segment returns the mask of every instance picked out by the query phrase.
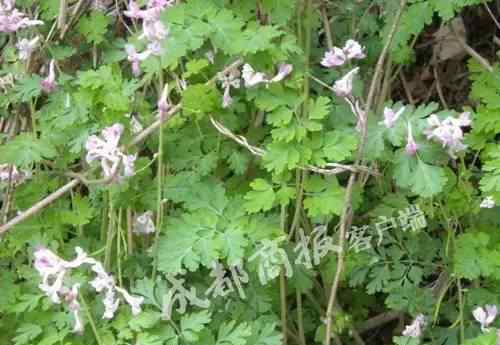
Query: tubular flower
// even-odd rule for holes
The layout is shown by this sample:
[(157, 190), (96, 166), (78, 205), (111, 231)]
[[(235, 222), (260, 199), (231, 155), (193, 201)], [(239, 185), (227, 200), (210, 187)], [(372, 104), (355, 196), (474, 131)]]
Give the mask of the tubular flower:
[(40, 25), (44, 24), (44, 22), (39, 20), (33, 20), (29, 19), (26, 15), (15, 8), (15, 0), (0, 0), (0, 32), (10, 33), (11, 32), (15, 32), (21, 29), (33, 26)]
[(358, 73), (359, 69), (360, 68), (356, 67), (349, 72), (341, 79), (336, 81), (333, 88), (337, 96), (342, 97), (350, 97), (352, 94), (352, 92), (354, 76)]
[(136, 159), (136, 155), (125, 155), (118, 146), (118, 144), (124, 129), (123, 125), (117, 123), (110, 127), (103, 129), (101, 133), (102, 139), (95, 135), (90, 136), (87, 140), (86, 147), (87, 153), (86, 160), (89, 164), (96, 160), (99, 160), (105, 177), (112, 177), (117, 171), (120, 162), (122, 162), (124, 167), (124, 176), (131, 176), (134, 172), (134, 163)]
[(496, 305), (485, 305), (483, 309), (483, 307), (478, 307), (474, 309), (472, 313), (476, 321), (480, 323), (482, 332), (483, 331), (485, 331), (490, 324), (493, 323), (498, 313), (498, 311)]
[(409, 122), (408, 124), (408, 132), (406, 149), (406, 153), (411, 156), (415, 155), (417, 152), (419, 148), (419, 146), (415, 141), (412, 134), (412, 128)]
[(251, 88), (259, 84), (269, 85), (270, 83), (279, 82), (286, 78), (293, 70), (293, 65), (284, 63), (278, 66), (278, 73), (273, 77), (269, 79), (264, 72), (256, 72), (251, 65), (245, 63), (242, 69), (242, 77), (244, 81), (245, 87)]
[(40, 39), (39, 35), (31, 40), (29, 40), (25, 38), (19, 41), (16, 45), (17, 48), (19, 52), (19, 59), (22, 60), (28, 60), (31, 55), (36, 49), (38, 45)]
[(425, 323), (425, 318), (423, 314), (418, 314), (414, 320), (410, 325), (406, 326), (404, 331), (402, 333), (403, 336), (411, 337), (413, 338), (417, 338), (421, 337), (423, 333), (423, 328), (425, 327), (426, 321)]
[(366, 57), (364, 52), (364, 48), (355, 40), (349, 39), (345, 44), (343, 48), (333, 47), (330, 51), (326, 51), (321, 63), (324, 67), (331, 68), (341, 66), (347, 62), (353, 59), (362, 59)]
[(48, 75), (45, 79), (41, 81), (41, 86), (43, 90), (47, 93), (51, 93), (55, 91), (57, 87), (57, 83), (55, 77), (55, 61), (51, 60), (49, 67), (49, 71)]
[(152, 53), (148, 50), (147, 50), (141, 53), (138, 53), (133, 45), (129, 44), (125, 45), (125, 49), (128, 55), (128, 61), (130, 61), (132, 66), (132, 72), (135, 77), (136, 77), (140, 76), (141, 72), (140, 63), (148, 58), (151, 54)]
[(168, 84), (166, 84), (163, 90), (160, 98), (157, 104), (158, 111), (159, 113), (159, 117), (161, 118), (165, 117), (167, 113), (171, 106), (168, 100)]
[(393, 112), (395, 111), (390, 108), (386, 107), (384, 109), (384, 120), (380, 123), (384, 124), (386, 128), (392, 128), (404, 111), (405, 107), (400, 108), (397, 112)]
[(427, 136), (427, 139), (433, 139), (439, 141), (443, 147), (448, 147), (448, 152), (452, 158), (456, 158), (456, 153), (465, 150), (467, 146), (463, 144), (463, 134), (462, 127), (466, 127), (471, 125), (470, 113), (466, 112), (461, 114), (459, 118), (448, 117), (442, 121), (434, 114), (430, 116), (427, 120), (429, 127), (424, 131)]

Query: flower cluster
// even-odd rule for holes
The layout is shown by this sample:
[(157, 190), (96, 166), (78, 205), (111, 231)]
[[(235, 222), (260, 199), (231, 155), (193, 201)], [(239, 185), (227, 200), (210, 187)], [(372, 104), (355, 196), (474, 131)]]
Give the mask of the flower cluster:
[(418, 338), (422, 336), (424, 327), (425, 327), (426, 323), (425, 318), (423, 314), (418, 314), (411, 324), (405, 327), (404, 331), (402, 333), (403, 337), (404, 336), (415, 338)]
[(442, 143), (443, 147), (447, 147), (449, 155), (453, 158), (457, 157), (455, 155), (457, 152), (465, 150), (467, 146), (463, 144), (464, 135), (462, 127), (467, 127), (471, 125), (470, 112), (464, 112), (457, 119), (450, 116), (441, 121), (435, 114), (431, 115), (427, 120), (429, 126), (424, 132), (429, 140), (432, 139), (436, 140)]
[(493, 323), (498, 313), (497, 306), (495, 305), (485, 305), (483, 309), (483, 307), (478, 307), (474, 309), (472, 313), (476, 321), (480, 323), (482, 332), (488, 331), (488, 326)]
[(232, 69), (223, 74), (218, 74), (218, 80), (224, 90), (223, 100), (222, 104), (223, 108), (227, 108), (232, 104), (233, 100), (230, 94), (231, 88), (240, 88), (241, 84), (240, 74), (246, 88), (254, 87), (260, 84), (264, 84), (267, 86), (272, 83), (279, 82), (286, 78), (293, 70), (293, 65), (289, 64), (283, 64), (279, 65), (277, 74), (274, 77), (270, 78), (263, 72), (256, 72), (252, 66), (248, 63), (243, 65), (241, 73), (238, 69)]
[(360, 104), (359, 100), (357, 100), (352, 96), (354, 77), (359, 73), (359, 66), (350, 71), (343, 77), (334, 83), (333, 90), (337, 96), (342, 98), (350, 105), (352, 113), (357, 117), (356, 131), (361, 132), (366, 123), (366, 113)]
[(86, 145), (87, 155), (86, 160), (89, 164), (96, 160), (99, 160), (105, 177), (108, 178), (114, 176), (121, 162), (123, 165), (123, 176), (132, 176), (134, 173), (134, 164), (136, 159), (136, 155), (126, 155), (117, 147), (124, 129), (123, 125), (119, 124), (114, 124), (113, 126), (105, 128), (101, 132), (102, 139), (94, 134), (87, 139)]
[(15, 0), (0, 0), (0, 32), (4, 32), (8, 33), (17, 31), (24, 28), (44, 24), (44, 22), (39, 20), (33, 20), (29, 19), (26, 15), (15, 8)]
[[(176, 1), (172, 0), (149, 0), (146, 9), (141, 9), (135, 0), (130, 0), (128, 6), (128, 10), (123, 13), (130, 18), (143, 20), (143, 33), (139, 38), (148, 40), (148, 46), (147, 51), (152, 54), (159, 55), (161, 51), (161, 43), (168, 35), (168, 31), (161, 21), (160, 16), (163, 10), (174, 5)], [(129, 61), (130, 59), (130, 53), (129, 55)]]
[(83, 325), (80, 313), (80, 306), (78, 299), (80, 284), (74, 284), (70, 287), (65, 285), (65, 277), (74, 269), (86, 264), (91, 266), (92, 271), (96, 273), (96, 278), (89, 283), (98, 293), (106, 289), (103, 301), (105, 308), (103, 318), (112, 319), (119, 305), (120, 301), (116, 296), (116, 292), (120, 293), (124, 299), (130, 306), (134, 315), (136, 315), (141, 312), (141, 305), (143, 302), (143, 297), (135, 297), (130, 295), (127, 291), (116, 286), (113, 277), (108, 274), (104, 269), (101, 263), (90, 257), (79, 247), (75, 247), (77, 257), (71, 261), (67, 261), (61, 258), (46, 248), (40, 248), (35, 251), (34, 255), (35, 259), (34, 266), (42, 278), (42, 283), (38, 286), (51, 300), (54, 304), (61, 304), (63, 301), (67, 303), (75, 318), (75, 325), (73, 331), (79, 333), (83, 332)]
[(321, 62), (324, 67), (331, 68), (344, 65), (346, 63), (350, 60), (355, 59), (362, 59), (366, 57), (364, 52), (364, 48), (355, 40), (349, 39), (345, 44), (343, 48), (335, 47), (329, 51), (326, 52)]

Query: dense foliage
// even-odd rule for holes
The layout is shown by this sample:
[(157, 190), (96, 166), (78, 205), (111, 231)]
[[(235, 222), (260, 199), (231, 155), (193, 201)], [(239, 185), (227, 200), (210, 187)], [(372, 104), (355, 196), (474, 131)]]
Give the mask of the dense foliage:
[[(493, 54), (484, 58), (456, 27), (467, 14), (482, 12), (495, 32), (495, 5), (479, 0), (336, 0), (130, 0), (0, 0), (0, 242), (0, 344), (148, 345), (407, 344), (497, 344), (496, 307), (500, 302), (500, 222), (496, 201), (500, 199), (500, 67)], [(452, 60), (465, 71), (466, 95), (462, 101), (446, 104), (436, 67)], [(414, 99), (402, 71), (419, 73), (428, 62), (435, 78), (428, 97)], [(429, 28), (434, 31), (432, 55), (419, 53), (417, 46), (429, 36)]]

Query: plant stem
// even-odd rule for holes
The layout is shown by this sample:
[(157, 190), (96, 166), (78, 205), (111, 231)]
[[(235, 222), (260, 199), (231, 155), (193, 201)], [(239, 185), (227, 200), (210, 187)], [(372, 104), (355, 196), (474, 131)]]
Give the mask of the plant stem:
[[(284, 270), (282, 266), (280, 273), (280, 294), (281, 316), (281, 325), (283, 337), (283, 345), (287, 345), (287, 303), (286, 299), (287, 295), (286, 290), (286, 280)], [(285, 232), (286, 212), (286, 206), (282, 205), (281, 208), (280, 223), (282, 231)]]
[[(162, 187), (163, 165), (163, 130), (161, 129), (159, 130), (158, 153), (158, 158), (157, 165), (158, 163), (157, 176), (157, 204), (156, 227), (155, 238), (153, 243), (154, 249), (154, 259), (152, 276), (152, 280), (155, 281), (157, 272), (158, 260), (158, 253), (159, 245), (158, 247), (160, 228), (161, 230), (162, 212)], [(159, 98), (161, 97), (163, 85), (163, 77), (160, 72), (160, 78)], [(161, 113), (159, 117), (163, 116)]]
[(103, 344), (99, 335), (97, 331), (96, 325), (89, 308), (85, 300), (82, 295), (83, 294), (79, 294), (79, 298), (81, 302), (85, 309), (87, 316), (88, 319), (94, 334), (98, 345), (103, 345)]
[[(326, 323), (326, 329), (324, 343), (326, 345), (330, 345), (331, 341), (332, 323), (333, 311), (342, 274), (344, 268), (345, 254), (345, 240), (347, 232), (351, 224), (353, 211), (352, 208), (352, 198), (353, 188), (356, 181), (357, 172), (351, 172), (345, 194), (343, 211), (341, 216), (338, 245), (339, 247), (336, 273), (330, 291), (325, 321)], [(400, 8), (392, 26), (385, 45), (379, 57), (369, 91), (366, 106), (364, 110), (366, 117), (371, 110), (375, 96), (375, 92), (379, 83), (379, 78), (383, 68), (386, 55), (387, 55), (401, 17), (408, 0), (401, 0), (400, 4)], [(362, 162), (367, 136), (367, 118), (364, 119), (361, 131), (361, 140), (354, 165), (358, 165)]]

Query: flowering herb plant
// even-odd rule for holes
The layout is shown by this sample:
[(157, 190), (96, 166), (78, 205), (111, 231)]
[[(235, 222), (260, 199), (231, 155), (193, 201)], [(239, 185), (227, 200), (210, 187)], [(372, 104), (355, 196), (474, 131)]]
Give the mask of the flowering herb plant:
[[(136, 345), (421, 344), (499, 344), (500, 219), (499, 80), (500, 72), (495, 43), (470, 40), (470, 34), (488, 38), (495, 32), (499, 10), (492, 1), (472, 0), (359, 1), (289, 0), (91, 0), (0, 0), (0, 287), (0, 344)], [(491, 25), (487, 35), (472, 28), (466, 19), (475, 15)]]

